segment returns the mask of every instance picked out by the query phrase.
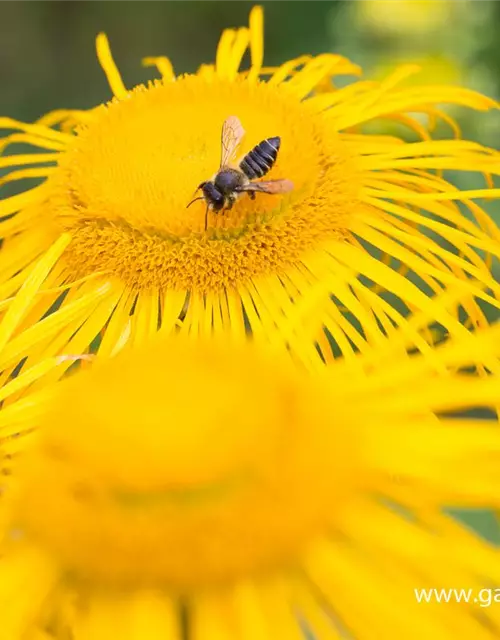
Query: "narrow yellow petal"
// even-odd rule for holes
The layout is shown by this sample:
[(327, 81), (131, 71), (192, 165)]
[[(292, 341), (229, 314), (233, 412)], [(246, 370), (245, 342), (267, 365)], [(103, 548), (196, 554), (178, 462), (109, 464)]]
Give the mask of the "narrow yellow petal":
[(251, 295), (246, 287), (240, 290), (239, 294), (244, 314), (247, 320), (253, 336), (261, 337), (264, 333), (264, 328), (262, 324), (261, 316), (257, 311)]
[[(52, 305), (57, 303), (61, 296), (61, 291), (54, 290), (54, 285), (61, 281), (61, 278), (64, 274), (64, 267), (61, 263), (57, 263), (54, 267), (46, 279), (42, 290), (41, 288), (34, 297), (33, 303), (28, 312), (18, 326), (16, 330), (16, 335), (29, 328), (40, 320), (51, 309)], [(65, 297), (65, 302), (69, 302), (71, 295)]]
[(204, 296), (197, 292), (191, 292), (189, 304), (186, 315), (182, 323), (180, 330), (181, 334), (187, 333), (191, 336), (195, 338), (200, 335), (200, 323), (202, 322), (204, 306)]
[(11, 118), (4, 117), (0, 117), (0, 129), (5, 129), (20, 130), (26, 133), (31, 134), (52, 140), (58, 141), (66, 146), (72, 140), (72, 136), (40, 124), (29, 124), (18, 121)]
[[(396, 258), (401, 260), (407, 264), (417, 273), (427, 273), (439, 280), (453, 284), (457, 279), (447, 273), (443, 274), (443, 270), (432, 266), (429, 262), (420, 258), (414, 253), (386, 235), (388, 231), (394, 238), (405, 242), (408, 246), (412, 244), (417, 247), (422, 247), (433, 252), (442, 259), (452, 265), (459, 267), (463, 273), (468, 274), (489, 285), (496, 294), (500, 294), (500, 288), (496, 284), (492, 276), (488, 276), (484, 271), (449, 251), (442, 249), (423, 235), (408, 236), (387, 225), (380, 224), (376, 225), (385, 232), (380, 234), (374, 229), (368, 226), (356, 225), (356, 229), (359, 235), (375, 246), (389, 253)], [(471, 293), (476, 293), (473, 285), (470, 289)]]
[(155, 66), (159, 72), (163, 80), (169, 82), (176, 80), (172, 64), (169, 58), (163, 56), (158, 57), (146, 57), (142, 59), (143, 66), (148, 67)]
[(2, 555), (0, 563), (0, 611), (2, 612), (1, 633), (2, 640), (19, 640), (30, 627), (32, 623), (40, 614), (43, 603), (56, 583), (57, 577), (57, 570), (46, 555), (36, 548), (20, 545), (18, 549)]
[(42, 630), (38, 629), (30, 629), (23, 638), (23, 640), (53, 640), (54, 636)]
[(314, 112), (321, 112), (325, 111), (328, 119), (334, 125), (336, 130), (335, 122), (337, 117), (345, 112), (346, 107), (350, 106), (352, 102), (356, 103), (360, 98), (379, 85), (373, 81), (361, 81), (349, 85), (334, 92), (316, 95), (308, 99), (304, 104)]
[[(59, 366), (43, 379), (43, 384), (48, 384), (59, 379), (72, 364), (72, 358), (85, 354), (91, 343), (103, 328), (110, 317), (121, 295), (121, 290), (111, 290), (95, 306), (87, 311), (88, 317), (81, 320), (76, 327), (69, 325), (66, 330), (57, 335), (44, 352), (43, 357), (50, 356), (55, 352), (61, 354)], [(41, 381), (32, 387), (36, 390), (41, 387)]]
[[(0, 218), (17, 212), (41, 200), (46, 192), (46, 186), (43, 184), (28, 191), (10, 197), (0, 201)], [(0, 222), (0, 231), (2, 235), (6, 235), (22, 226), (26, 219), (17, 220), (18, 216), (12, 219)], [(27, 213), (26, 210), (22, 213)]]
[(351, 127), (387, 114), (401, 112), (418, 112), (424, 107), (438, 103), (449, 103), (456, 104), (483, 111), (497, 107), (495, 101), (470, 90), (448, 86), (435, 85), (437, 86), (424, 86), (416, 88), (407, 88), (388, 94), (384, 100), (360, 112), (351, 111), (344, 106), (344, 113), (336, 118), (336, 126), (340, 129)]
[[(28, 234), (17, 235), (4, 241), (0, 255), (0, 272), (2, 280), (6, 285), (11, 277), (17, 278), (19, 271), (30, 270), (32, 264), (43, 252), (44, 248), (47, 243), (47, 236), (42, 232), (36, 232)], [(23, 274), (26, 278), (27, 273)]]
[(17, 154), (4, 157), (0, 157), (0, 168), (4, 168), (14, 166), (18, 166), (34, 164), (40, 164), (50, 162), (58, 162), (59, 153), (38, 153), (36, 154)]
[(472, 141), (462, 140), (424, 140), (424, 141), (408, 143), (404, 145), (394, 147), (381, 151), (380, 156), (382, 159), (391, 157), (400, 158), (413, 158), (417, 157), (430, 156), (458, 157), (462, 154), (474, 154), (480, 160), (486, 162), (491, 162), (492, 166), (496, 166), (497, 162), (495, 156), (495, 151), (491, 148), (484, 146)]
[(59, 358), (49, 358), (26, 370), (21, 372), (18, 376), (0, 388), (0, 402), (2, 401), (11, 395), (28, 386), (35, 381), (44, 376), (59, 364)]
[(262, 640), (271, 640), (268, 627), (266, 623), (266, 618), (261, 604), (259, 601), (259, 591), (257, 586), (249, 582), (242, 582), (235, 586), (233, 598), (234, 600), (234, 608), (239, 621), (239, 635), (241, 640), (254, 640), (258, 638)]
[[(472, 198), (479, 198), (494, 199), (500, 197), (500, 189), (494, 189), (486, 188), (488, 189), (466, 190), (455, 192), (432, 194), (420, 194), (416, 193), (405, 196), (405, 199), (410, 202), (415, 201), (435, 200), (439, 201), (444, 200), (460, 200)], [(387, 194), (386, 197), (391, 198), (391, 194)]]
[(175, 605), (168, 596), (154, 591), (139, 590), (129, 594), (121, 592), (115, 594), (111, 592), (97, 592), (92, 595), (86, 609), (75, 622), (74, 635), (75, 640), (109, 640), (114, 637), (123, 640), (141, 640), (145, 638), (153, 640), (182, 640), (175, 610)]
[(267, 623), (269, 640), (276, 638), (282, 638), (285, 640), (304, 640), (304, 636), (292, 597), (292, 585), (291, 578), (285, 574), (281, 579), (276, 579), (260, 587), (260, 599), (261, 603)]
[[(430, 605), (423, 608), (416, 600), (414, 594), (417, 577), (402, 571), (396, 566), (385, 566), (374, 556), (369, 557), (345, 544), (325, 544), (322, 548), (318, 547), (310, 556), (307, 568), (311, 578), (336, 610), (341, 611), (344, 624), (358, 640), (369, 640), (373, 638), (403, 637), (409, 640), (419, 640), (423, 638), (470, 637), (493, 640), (491, 634), (463, 609), (445, 608), (439, 605)], [(359, 607), (359, 598), (363, 600), (363, 606)]]
[[(357, 273), (348, 266), (340, 263), (336, 259), (336, 243), (329, 248), (332, 277), (317, 270), (316, 266), (305, 258), (302, 260), (312, 274), (316, 274), (318, 280), (325, 278), (329, 278), (331, 285), (330, 289), (332, 294), (354, 315), (361, 325), (367, 340), (375, 343), (381, 339), (381, 333), (369, 309), (363, 306), (357, 297), (353, 293), (350, 287), (350, 282), (356, 279)], [(300, 285), (302, 291), (307, 291), (308, 287), (304, 284)], [(297, 278), (298, 274), (294, 271), (293, 279)], [(350, 264), (356, 264), (355, 261)]]
[(137, 299), (135, 309), (132, 318), (132, 341), (135, 346), (142, 343), (154, 336), (158, 330), (159, 320), (159, 291), (148, 291), (150, 292), (140, 293)]
[(238, 341), (242, 340), (246, 337), (245, 324), (242, 300), (236, 291), (227, 291), (220, 295), (221, 307), (222, 314), (225, 327), (230, 330), (230, 336), (234, 338)]
[(243, 56), (248, 47), (250, 40), (250, 31), (246, 28), (239, 28), (236, 33), (236, 37), (234, 41), (227, 67), (227, 71), (229, 79), (234, 80), (238, 73)]
[(162, 296), (161, 305), (161, 324), (160, 331), (165, 334), (170, 333), (174, 328), (186, 304), (186, 299), (187, 295), (185, 291), (177, 291), (168, 291)]
[(340, 56), (332, 54), (322, 54), (314, 58), (305, 64), (304, 68), (293, 77), (290, 81), (286, 83), (286, 89), (292, 91), (298, 98), (304, 98), (323, 80), (331, 76), (339, 61)]
[[(442, 536), (444, 544), (451, 556), (456, 553), (462, 563), (467, 566), (472, 573), (490, 576), (496, 583), (500, 583), (500, 571), (499, 552), (497, 547), (487, 543), (474, 532), (465, 527), (450, 516), (423, 508), (425, 509), (419, 511), (419, 515), (431, 528)], [(467, 554), (462, 553), (463, 548), (467, 548)]]
[(0, 141), (0, 151), (4, 152), (6, 148), (13, 144), (26, 144), (46, 150), (63, 151), (66, 149), (66, 145), (58, 142), (30, 134), (16, 133), (8, 136), (1, 140)]
[(3, 350), (9, 339), (33, 302), (33, 296), (40, 288), (52, 268), (69, 244), (71, 240), (70, 234), (63, 234), (59, 238), (46, 253), (36, 264), (28, 277), (27, 277), (15, 299), (9, 307), (5, 315), (0, 324), (0, 352)]
[(37, 120), (37, 124), (39, 124), (51, 127), (55, 125), (59, 125), (70, 119), (76, 119), (84, 121), (91, 119), (91, 111), (86, 111), (74, 109), (69, 110), (67, 109), (57, 109), (45, 114)]
[[(369, 554), (375, 557), (385, 557), (388, 563), (396, 565), (415, 577), (417, 588), (428, 587), (437, 589), (463, 587), (474, 589), (478, 592), (487, 584), (498, 579), (499, 553), (488, 549), (487, 545), (478, 538), (470, 541), (472, 549), (483, 548), (485, 554), (476, 555), (480, 559), (482, 555), (489, 556), (490, 567), (482, 563), (483, 573), (479, 574), (480, 565), (470, 561), (467, 553), (463, 553), (463, 548), (457, 544), (454, 536), (446, 537), (436, 536), (435, 532), (424, 528), (421, 524), (412, 523), (386, 508), (363, 501), (360, 505), (356, 515), (352, 510), (352, 518), (347, 518), (347, 535)], [(362, 526), (365, 521), (358, 516), (364, 511), (369, 518), (371, 527)], [(438, 522), (445, 519), (436, 514), (434, 520)]]
[(321, 594), (312, 591), (308, 583), (305, 580), (304, 583), (295, 584), (293, 596), (295, 606), (301, 617), (303, 619), (312, 638), (316, 638), (320, 640), (348, 640), (348, 635), (340, 631), (338, 623), (337, 616), (333, 607), (327, 609), (321, 599)]
[[(466, 246), (468, 244), (488, 252), (494, 255), (498, 255), (499, 251), (499, 246), (494, 239), (490, 238), (479, 229), (475, 228), (475, 233), (465, 234), (463, 230), (459, 228), (454, 228), (441, 222), (416, 212), (414, 210), (386, 200), (379, 200), (378, 198), (366, 197), (366, 201), (380, 210), (395, 214), (407, 220), (435, 231), (458, 247)], [(452, 209), (438, 208), (429, 204), (428, 209), (435, 213), (454, 223), (455, 219)], [(464, 220), (460, 224), (469, 232), (469, 225), (474, 226), (469, 221)]]
[[(99, 353), (101, 357), (106, 358), (111, 356), (115, 351), (119, 343), (121, 348), (124, 345), (123, 334), (125, 327), (130, 333), (130, 321), (129, 323), (130, 314), (134, 301), (134, 297), (130, 292), (122, 291), (117, 300), (115, 308), (103, 333), (101, 343), (99, 347)], [(128, 339), (129, 335), (128, 333), (125, 343)]]
[(261, 6), (254, 6), (251, 11), (249, 19), (250, 41), (251, 67), (248, 78), (251, 82), (257, 79), (263, 64), (264, 52), (264, 21), (263, 10)]
[[(346, 243), (339, 243), (335, 248), (335, 256), (346, 265), (356, 264), (358, 272), (377, 282), (400, 297), (405, 301), (428, 313), (429, 321), (435, 320), (445, 326), (452, 335), (468, 337), (468, 332), (455, 318), (430, 299), (415, 286), (397, 273), (372, 257), (368, 253), (365, 255)], [(466, 283), (456, 283), (457, 287), (462, 286), (467, 290)], [(479, 290), (477, 295), (482, 295)]]
[[(464, 376), (463, 380), (455, 376), (451, 385), (447, 380), (442, 383), (436, 381), (433, 385), (417, 384), (403, 396), (379, 398), (380, 408), (389, 414), (393, 412), (403, 413), (421, 410), (427, 408), (436, 412), (457, 411), (461, 409), (467, 409), (477, 406), (494, 407), (500, 395), (500, 382), (494, 378), (469, 378)], [(379, 403), (375, 400), (374, 407)], [(497, 373), (499, 368), (497, 364)]]
[(37, 168), (18, 170), (20, 171), (14, 171), (0, 178), (0, 186), (1, 186), (7, 183), (21, 180), (29, 178), (44, 178), (53, 174), (57, 167), (37, 167)]
[(234, 612), (231, 610), (230, 599), (226, 592), (222, 591), (215, 593), (199, 593), (193, 600), (192, 629), (193, 640), (239, 640)]
[(13, 338), (8, 343), (0, 353), (0, 364), (2, 368), (14, 364), (19, 360), (36, 345), (45, 343), (56, 337), (64, 329), (71, 326), (73, 322), (79, 322), (84, 318), (89, 316), (94, 308), (98, 305), (102, 297), (107, 296), (110, 290), (110, 284), (103, 284), (98, 288), (64, 305), (59, 309)]
[(355, 113), (349, 114), (354, 118), (356, 114), (364, 112), (377, 103), (387, 92), (391, 90), (401, 82), (410, 76), (418, 73), (421, 69), (418, 65), (408, 64), (399, 67), (380, 84), (378, 90), (372, 92), (354, 108)]
[[(33, 425), (37, 423), (44, 414), (51, 399), (50, 391), (45, 388), (42, 392), (32, 393), (26, 398), (19, 400), (14, 403), (4, 407), (0, 413), (0, 432), (2, 438), (8, 438), (13, 437), (17, 440), (22, 433), (33, 430)], [(1, 444), (8, 450), (8, 445), (5, 441)]]
[(232, 47), (236, 37), (236, 31), (232, 29), (225, 29), (222, 34), (218, 44), (216, 56), (216, 61), (215, 65), (217, 74), (220, 78), (227, 78), (229, 74)]
[(203, 64), (198, 67), (196, 74), (201, 78), (205, 80), (210, 81), (214, 79), (216, 75), (216, 70), (215, 65)]
[(119, 99), (123, 99), (127, 97), (128, 93), (117, 67), (112, 56), (109, 44), (107, 37), (104, 33), (100, 33), (96, 39), (96, 49), (99, 62), (106, 76), (111, 89), (115, 97)]
[(431, 137), (424, 125), (421, 124), (417, 119), (407, 115), (397, 113), (399, 114), (390, 114), (381, 117), (384, 119), (391, 120), (402, 124), (407, 127), (413, 131), (423, 140), (431, 140)]
[(288, 79), (288, 77), (296, 72), (297, 68), (303, 65), (311, 60), (312, 56), (308, 55), (304, 55), (289, 61), (283, 64), (277, 69), (267, 83), (271, 86), (280, 84)]
[(437, 122), (438, 118), (448, 125), (453, 133), (455, 139), (460, 139), (462, 135), (460, 127), (454, 118), (453, 118), (447, 113), (441, 109), (434, 107), (428, 107), (426, 111), (429, 115), (434, 117)]
[(214, 294), (207, 294), (204, 298), (204, 307), (202, 315), (200, 322), (200, 336), (204, 337), (211, 336), (213, 329), (214, 300)]

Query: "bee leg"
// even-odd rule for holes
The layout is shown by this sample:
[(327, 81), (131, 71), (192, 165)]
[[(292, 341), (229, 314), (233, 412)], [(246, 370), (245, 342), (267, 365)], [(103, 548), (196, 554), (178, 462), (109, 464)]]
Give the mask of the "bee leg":
[(205, 215), (205, 231), (207, 231), (208, 223), (208, 215), (209, 207), (207, 204)]
[(248, 191), (248, 194), (251, 199), (251, 200), (255, 200), (256, 195), (254, 191)]

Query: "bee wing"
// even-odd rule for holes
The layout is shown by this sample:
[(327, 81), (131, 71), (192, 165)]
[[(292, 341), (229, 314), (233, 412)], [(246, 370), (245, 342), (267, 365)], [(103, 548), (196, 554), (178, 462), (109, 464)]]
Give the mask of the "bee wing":
[(293, 190), (294, 186), (292, 182), (286, 179), (277, 179), (279, 180), (274, 180), (255, 182), (251, 182), (238, 188), (237, 191), (254, 192), (262, 192), (270, 194), (278, 194), (287, 193)]
[(245, 131), (239, 119), (235, 116), (229, 116), (224, 122), (222, 127), (221, 142), (221, 168), (229, 164), (235, 153), (245, 134)]

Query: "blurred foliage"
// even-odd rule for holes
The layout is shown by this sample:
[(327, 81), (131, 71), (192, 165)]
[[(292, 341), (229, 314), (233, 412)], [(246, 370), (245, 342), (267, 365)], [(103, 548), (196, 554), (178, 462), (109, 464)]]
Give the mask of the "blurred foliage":
[[(246, 24), (252, 2), (202, 1), (69, 1), (1, 2), (0, 8), (0, 113), (30, 120), (56, 107), (88, 108), (109, 98), (109, 91), (94, 54), (94, 38), (100, 30), (109, 35), (114, 55), (129, 87), (155, 76), (151, 69), (141, 69), (140, 60), (144, 55), (170, 55), (177, 72), (193, 72), (200, 63), (214, 60), (217, 42), (222, 29)], [(338, 51), (362, 65), (369, 76), (381, 76), (398, 63), (416, 60), (424, 64), (423, 74), (429, 81), (461, 83), (498, 98), (500, 91), (500, 50), (496, 45), (496, 34), (500, 20), (500, 3), (471, 0), (431, 0), (279, 1), (264, 2), (266, 25), (266, 63), (272, 65), (307, 52), (315, 54), (327, 51)], [(481, 124), (482, 132), (491, 124)]]
[[(389, 73), (396, 65), (410, 62), (420, 64), (423, 70), (412, 81), (416, 83), (456, 84), (474, 89), (496, 99), (500, 98), (500, 51), (497, 45), (497, 32), (500, 21), (500, 4), (496, 2), (484, 2), (473, 0), (359, 0), (352, 2), (342, 2), (343, 7), (334, 25), (335, 43), (338, 49), (359, 63), (365, 69), (365, 75), (381, 78)], [(498, 145), (500, 122), (497, 113), (479, 114), (465, 110), (449, 108), (451, 115), (458, 117), (465, 135), (492, 146)]]
[[(94, 54), (94, 41), (98, 31), (105, 31), (110, 39), (113, 53), (128, 87), (155, 77), (154, 70), (141, 68), (140, 59), (145, 56), (169, 55), (177, 72), (193, 72), (202, 63), (214, 61), (217, 44), (222, 28), (247, 25), (249, 11), (255, 2), (179, 1), (137, 1), (112, 1), (0, 2), (0, 113), (22, 118), (33, 119), (47, 111), (59, 107), (86, 108), (110, 98), (110, 93)], [(320, 53), (332, 48), (331, 19), (342, 3), (332, 2), (264, 2), (266, 17), (266, 63), (275, 64), (304, 52)]]

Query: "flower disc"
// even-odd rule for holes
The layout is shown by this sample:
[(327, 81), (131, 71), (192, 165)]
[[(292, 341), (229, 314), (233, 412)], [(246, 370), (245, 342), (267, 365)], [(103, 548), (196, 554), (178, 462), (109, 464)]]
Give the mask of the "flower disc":
[(333, 511), (344, 503), (352, 485), (354, 460), (348, 418), (343, 417), (338, 428), (332, 429), (330, 411), (325, 406), (320, 385), (310, 384), (291, 371), (287, 361), (274, 362), (253, 353), (248, 346), (235, 353), (222, 345), (186, 342), (178, 339), (152, 345), (135, 356), (132, 351), (61, 384), (56, 399), (40, 423), (40, 442), (19, 469), (23, 492), (18, 517), (19, 526), (48, 545), (66, 565), (87, 577), (123, 582), (159, 581), (179, 588), (237, 578), (246, 572), (254, 573), (293, 560), (299, 551), (325, 529)]
[[(355, 166), (338, 135), (329, 129), (322, 115), (314, 113), (284, 89), (265, 83), (209, 81), (196, 76), (185, 76), (176, 81), (133, 91), (127, 100), (113, 102), (97, 111), (91, 123), (82, 130), (61, 164), (62, 171), (53, 182), (52, 214), (73, 237), (66, 259), (76, 278), (107, 269), (133, 288), (143, 289), (151, 287), (200, 290), (223, 289), (264, 273), (278, 273), (289, 267), (309, 248), (345, 234), (348, 219), (356, 205), (358, 185)], [(246, 132), (234, 164), (260, 141), (276, 135), (282, 139), (277, 161), (265, 179), (290, 179), (295, 190), (287, 196), (258, 193), (254, 201), (245, 193), (230, 211), (209, 214), (209, 233), (204, 233), (205, 203), (201, 201), (186, 209), (197, 186), (218, 172), (221, 156), (221, 131), (223, 122), (230, 114), (237, 114)]]

